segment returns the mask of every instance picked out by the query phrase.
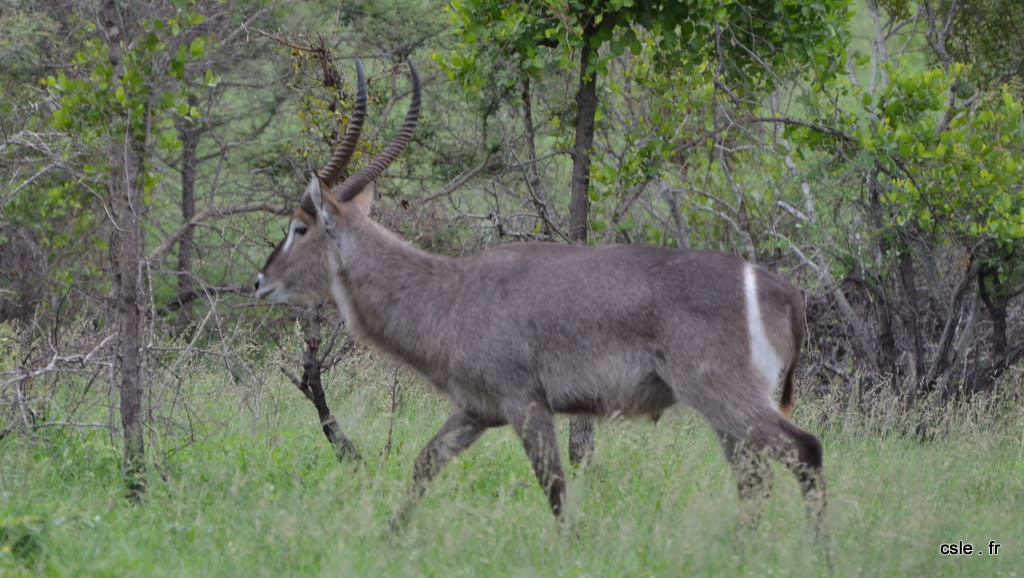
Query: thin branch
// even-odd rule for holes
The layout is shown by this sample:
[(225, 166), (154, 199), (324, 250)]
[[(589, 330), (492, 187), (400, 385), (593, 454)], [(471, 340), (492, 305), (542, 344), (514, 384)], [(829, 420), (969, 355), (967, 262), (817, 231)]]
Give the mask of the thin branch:
[(238, 28), (232, 32), (223, 40), (223, 45), (231, 44), (236, 37), (243, 32), (248, 33), (250, 30), (255, 31), (259, 34), (266, 36), (266, 34), (261, 32), (256, 29), (251, 27), (251, 24), (273, 10), (281, 8), (278, 6), (269, 6), (260, 10), (253, 14), (238, 26)]
[(0, 196), (0, 208), (5, 207), (9, 201), (15, 197), (21, 190), (27, 187), (41, 177), (45, 175), (54, 169), (62, 167), (62, 163), (57, 159), (41, 169), (23, 181), (8, 194)]
[(206, 221), (243, 213), (261, 211), (284, 216), (288, 213), (276, 206), (264, 203), (252, 203), (233, 207), (218, 207), (207, 209), (198, 213), (187, 223), (181, 226), (179, 230), (165, 238), (163, 242), (151, 251), (146, 258), (151, 262), (156, 261), (185, 235), (189, 229)]
[(960, 317), (962, 301), (968, 289), (977, 277), (980, 271), (982, 260), (974, 259), (964, 276), (954, 294), (953, 300), (939, 342), (937, 352), (923, 382), (924, 390), (929, 391), (933, 390), (935, 382), (940, 374), (952, 364), (953, 360), (949, 359), (949, 355)]
[(247, 31), (251, 31), (266, 38), (292, 49), (305, 52), (318, 53), (323, 50), (320, 48), (309, 46), (302, 46), (280, 37), (257, 28), (249, 26), (248, 22), (243, 24), (242, 28)]
[(779, 198), (776, 202), (776, 205), (801, 222), (807, 223), (812, 222), (810, 218), (794, 207)]
[(218, 295), (225, 294), (230, 294), (247, 295), (251, 292), (251, 288), (247, 288), (239, 285), (228, 285), (224, 286), (213, 286), (185, 292), (174, 297), (156, 310), (157, 316), (164, 316), (180, 309), (185, 305), (194, 301), (200, 298), (207, 298)]
[(78, 354), (66, 356), (62, 356), (55, 353), (46, 366), (32, 371), (21, 369), (12, 370), (4, 373), (16, 375), (2, 383), (6, 385), (34, 378), (57, 370), (64, 366), (73, 365), (83, 366), (87, 364), (109, 365), (109, 362), (92, 361), (94, 357), (116, 337), (117, 333), (111, 333), (104, 338), (91, 350), (85, 354)]
[(467, 171), (460, 174), (450, 181), (439, 191), (421, 200), (421, 203), (428, 203), (442, 197), (450, 195), (460, 188), (485, 169), (486, 169), (493, 155), (490, 151), (478, 165)]
[[(45, 428), (54, 427), (74, 427), (111, 429), (113, 425), (106, 423), (88, 422), (54, 421), (37, 424), (33, 424), (28, 430), (33, 431)], [(0, 430), (0, 441), (7, 436), (19, 428), (13, 425)]]
[(854, 137), (836, 128), (821, 124), (803, 120), (784, 117), (754, 117), (748, 122), (765, 123), (773, 123), (806, 128), (825, 134), (847, 143), (854, 144), (858, 144)]
[(313, 401), (312, 394), (308, 388), (304, 388), (300, 379), (292, 372), (284, 366), (279, 366), (280, 371), (302, 392), (304, 396), (311, 401)]
[(540, 196), (531, 182), (527, 167), (513, 150), (511, 153), (522, 170), (523, 170), (528, 192), (534, 205), (538, 210), (538, 215), (550, 231), (555, 231), (566, 243), (573, 244), (567, 235), (551, 221), (548, 215), (547, 204)]

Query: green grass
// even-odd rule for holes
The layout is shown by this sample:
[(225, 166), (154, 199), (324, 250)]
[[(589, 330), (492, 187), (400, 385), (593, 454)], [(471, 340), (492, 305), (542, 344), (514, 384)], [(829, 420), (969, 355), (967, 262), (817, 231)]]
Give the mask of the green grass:
[[(329, 377), (331, 407), (366, 458), (361, 466), (339, 464), (319, 431), (312, 406), (288, 383), (266, 370), (267, 384), (242, 390), (213, 370), (186, 385), (191, 403), (186, 431), (183, 407), (175, 413), (178, 428), (151, 432), (149, 489), (144, 504), (134, 506), (123, 500), (119, 474), (119, 445), (102, 430), (42, 430), (35, 439), (16, 435), (0, 442), (0, 575), (113, 576), (809, 576), (830, 574), (808, 539), (797, 484), (781, 468), (776, 470), (776, 490), (758, 530), (737, 543), (737, 502), (728, 470), (711, 430), (687, 410), (668, 414), (656, 425), (640, 420), (599, 425), (595, 460), (569, 480), (571, 530), (558, 530), (517, 441), (507, 428), (490, 432), (439, 476), (399, 538), (384, 537), (388, 517), (404, 495), (416, 453), (446, 417), (446, 402), (419, 384), (403, 378), (404, 405), (395, 420), (393, 453), (381, 455), (388, 436), (390, 366), (361, 353)], [(800, 405), (796, 420), (819, 435), (825, 445), (835, 570), (837, 576), (1021, 576), (1024, 563), (1024, 420), (1018, 406), (995, 418), (962, 409), (943, 434), (926, 443), (878, 429), (876, 422), (837, 414), (825, 400)], [(939, 545), (964, 540), (985, 554), (968, 556), (940, 556)], [(998, 556), (987, 555), (990, 539), (1000, 544)]]

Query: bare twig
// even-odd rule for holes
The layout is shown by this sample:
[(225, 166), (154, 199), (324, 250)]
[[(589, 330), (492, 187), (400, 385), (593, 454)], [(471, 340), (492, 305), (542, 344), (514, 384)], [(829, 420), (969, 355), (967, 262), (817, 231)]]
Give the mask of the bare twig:
[(856, 143), (854, 137), (836, 128), (821, 124), (803, 120), (786, 117), (753, 117), (749, 122), (764, 123), (774, 123), (807, 128), (835, 138), (844, 142), (851, 143)]
[(427, 203), (446, 196), (450, 195), (460, 188), (485, 169), (486, 169), (492, 157), (492, 153), (488, 152), (480, 163), (471, 169), (460, 174), (450, 181), (439, 191), (421, 200), (421, 203)]
[(526, 166), (512, 150), (512, 153), (518, 165), (523, 169), (528, 192), (535, 207), (538, 211), (538, 216), (549, 230), (554, 232), (566, 242), (572, 244), (567, 234), (560, 229), (550, 219), (548, 215), (547, 204), (540, 196), (531, 181)]
[(387, 440), (384, 451), (385, 456), (390, 455), (392, 449), (394, 425), (399, 406), (399, 398), (400, 394), (399, 389), (398, 368), (396, 364), (393, 371), (393, 378), (391, 390), (391, 405)]
[(186, 292), (178, 295), (160, 307), (156, 309), (157, 316), (164, 316), (180, 309), (185, 305), (201, 298), (207, 298), (222, 294), (228, 294), (249, 295), (252, 291), (251, 287), (245, 287), (237, 285), (228, 285), (224, 286), (212, 286)]
[(64, 355), (54, 354), (46, 366), (34, 370), (16, 369), (4, 373), (13, 374), (12, 378), (6, 380), (1, 384), (5, 386), (15, 383), (35, 378), (71, 365), (84, 366), (89, 364), (94, 365), (110, 365), (110, 361), (95, 361), (96, 357), (117, 335), (113, 333), (103, 339), (86, 354)]
[(165, 238), (162, 243), (153, 249), (147, 256), (147, 260), (154, 262), (186, 235), (189, 229), (206, 221), (237, 214), (259, 211), (282, 215), (288, 214), (287, 211), (283, 211), (280, 207), (263, 203), (253, 203), (230, 207), (218, 207), (207, 209), (196, 214), (189, 222), (182, 225), (179, 230)]
[[(110, 423), (59, 421), (55, 421), (35, 424), (29, 428), (32, 432), (41, 429), (55, 427), (95, 428), (111, 429), (112, 427)], [(18, 429), (17, 426), (12, 425), (0, 430), (0, 441), (8, 435)]]
[(924, 393), (933, 391), (938, 376), (948, 368), (955, 360), (950, 357), (951, 348), (956, 331), (960, 319), (963, 299), (967, 291), (977, 278), (982, 264), (980, 259), (974, 259), (971, 263), (954, 294), (947, 318), (944, 324), (942, 335), (939, 340), (938, 349), (919, 392)]
[(295, 50), (314, 53), (320, 52), (322, 49), (317, 47), (309, 46), (303, 46), (257, 28), (251, 26), (243, 25), (243, 29), (252, 31), (259, 35), (285, 46)]

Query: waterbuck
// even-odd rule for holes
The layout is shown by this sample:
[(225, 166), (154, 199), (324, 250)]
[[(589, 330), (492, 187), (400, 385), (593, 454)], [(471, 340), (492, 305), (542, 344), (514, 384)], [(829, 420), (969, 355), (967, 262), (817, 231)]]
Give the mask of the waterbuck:
[(413, 481), (406, 501), (391, 520), (391, 529), (398, 529), (433, 477), (454, 457), (475, 442), (487, 428), (510, 425), (518, 435), (556, 518), (563, 517), (566, 491), (553, 422), (554, 413), (656, 417), (678, 402), (692, 406), (715, 428), (735, 475), (748, 522), (756, 523), (760, 504), (770, 490), (768, 458), (779, 460), (794, 473), (802, 489), (812, 529), (818, 534), (826, 502), (819, 439), (790, 422), (794, 373), (805, 330), (805, 305), (800, 291), (776, 275), (736, 256), (719, 252), (638, 246), (579, 247), (547, 243), (508, 244), (465, 258), (449, 258), (420, 251), (369, 217), (377, 178), (409, 142), (420, 111), (420, 84), (411, 64), (412, 101), (399, 133), (372, 163), (339, 184), (335, 184), (351, 156), (365, 116), (365, 81), (361, 65), (356, 65), (360, 80), (355, 114), (334, 157), (310, 182), (285, 238), (271, 254), (256, 282), (257, 298), (296, 304), (314, 304), (333, 299), (354, 336), (411, 366), (451, 399), (453, 413), (416, 458)]

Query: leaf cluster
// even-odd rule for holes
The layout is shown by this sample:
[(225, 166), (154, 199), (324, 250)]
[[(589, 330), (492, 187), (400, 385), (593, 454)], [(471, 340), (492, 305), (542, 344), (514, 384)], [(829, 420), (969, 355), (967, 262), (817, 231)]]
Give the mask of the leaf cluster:
[(751, 2), (702, 0), (668, 0), (660, 2), (636, 2), (632, 0), (546, 0), (539, 2), (496, 2), (492, 0), (453, 0), (448, 6), (452, 27), (460, 38), (460, 46), (437, 58), (453, 77), (470, 86), (493, 77), (480, 71), (512, 67), (512, 75), (498, 75), (498, 80), (513, 78), (522, 73), (536, 79), (550, 69), (568, 70), (575, 65), (575, 56), (586, 42), (593, 49), (607, 48), (589, 67), (588, 74), (606, 75), (608, 61), (629, 52), (638, 56), (648, 43), (661, 72), (672, 70), (694, 71), (712, 61), (719, 73), (731, 82), (752, 86), (773, 86), (778, 79), (773, 70), (812, 67), (820, 77), (828, 78), (838, 70), (848, 37), (844, 24), (849, 17), (849, 0)]
[[(58, 108), (54, 111), (51, 122), (55, 128), (75, 135), (88, 143), (113, 131), (121, 133), (137, 142), (147, 142), (152, 135), (157, 145), (168, 152), (176, 150), (180, 145), (174, 123), (176, 117), (197, 118), (200, 112), (188, 103), (188, 96), (196, 90), (187, 82), (186, 66), (204, 57), (208, 40), (200, 35), (187, 42), (177, 42), (185, 30), (203, 23), (204, 16), (193, 13), (180, 13), (175, 17), (166, 19), (152, 18), (141, 23), (142, 31), (132, 44), (118, 46), (116, 55), (107, 41), (94, 35), (75, 56), (70, 74), (63, 71), (45, 78), (43, 82), (57, 96)], [(207, 86), (216, 82), (210, 70), (202, 76)], [(161, 82), (167, 79), (174, 81), (169, 86)]]
[(925, 229), (954, 237), (967, 248), (990, 240), (1005, 246), (1024, 238), (1024, 195), (1020, 189), (1024, 178), (1024, 124), (1022, 103), (1016, 92), (1008, 85), (993, 87), (958, 106), (950, 96), (956, 94), (958, 82), (970, 69), (958, 64), (948, 71), (935, 67), (917, 70), (908, 67), (890, 66), (890, 83), (875, 95), (862, 90), (856, 90), (858, 109), (842, 117), (857, 145), (876, 156), (890, 177), (884, 200), (897, 226), (912, 222)]

